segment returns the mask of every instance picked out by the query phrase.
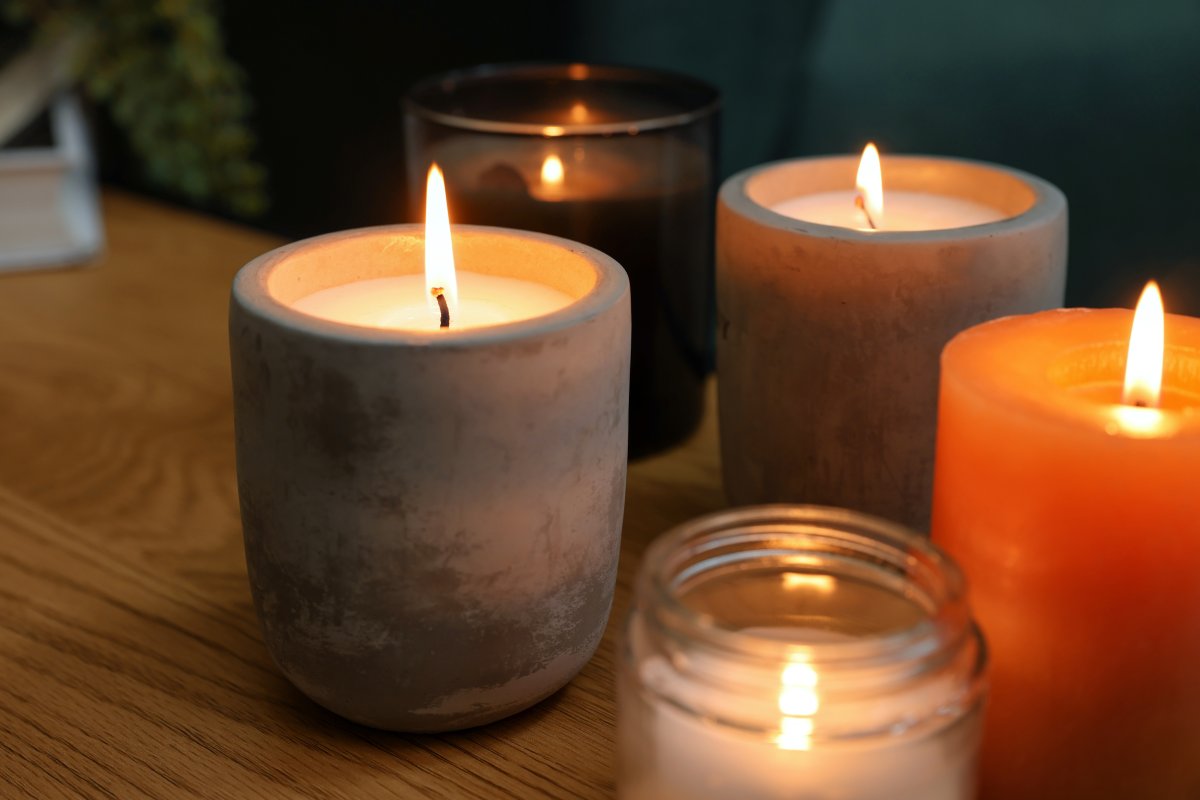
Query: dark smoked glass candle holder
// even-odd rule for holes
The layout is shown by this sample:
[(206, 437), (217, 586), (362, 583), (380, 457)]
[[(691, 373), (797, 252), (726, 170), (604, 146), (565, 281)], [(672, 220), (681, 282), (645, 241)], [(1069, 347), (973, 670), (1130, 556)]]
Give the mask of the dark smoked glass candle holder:
[(956, 565), (925, 537), (884, 520), (847, 510), (815, 506), (770, 505), (726, 510), (682, 524), (660, 538), (644, 555), (619, 657), (617, 715), (619, 766), (616, 796), (621, 800), (780, 800), (784, 798), (837, 800), (970, 800), (975, 797), (975, 772), (986, 686), (986, 648), (966, 600), (964, 579)]
[(633, 320), (630, 401), (630, 445), (633, 456), (667, 448), (690, 435), (702, 416), (704, 378), (711, 369), (714, 307), (712, 266), (716, 125), (719, 97), (715, 88), (691, 78), (649, 70), (577, 64), (484, 66), (430, 78), (413, 87), (406, 99), (407, 174), (412, 208), (421, 208), (427, 167), (436, 162), (446, 175), (452, 221), (540, 231), (588, 244), (615, 258), (628, 272), (632, 290)]

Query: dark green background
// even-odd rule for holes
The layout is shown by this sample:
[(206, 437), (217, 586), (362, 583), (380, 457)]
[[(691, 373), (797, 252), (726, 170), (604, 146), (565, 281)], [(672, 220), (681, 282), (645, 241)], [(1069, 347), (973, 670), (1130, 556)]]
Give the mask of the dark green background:
[[(261, 158), (271, 171), (272, 209), (258, 224), (295, 237), (350, 226), (406, 220), (400, 98), (408, 84), (426, 74), (487, 61), (581, 59), (667, 67), (711, 80), (724, 91), (722, 173), (788, 156), (856, 151), (871, 138), (885, 151), (958, 155), (1008, 164), (1040, 175), (1065, 190), (1071, 209), (1070, 305), (1131, 305), (1144, 279), (1161, 279), (1170, 309), (1200, 316), (1200, 150), (1200, 1), (1154, 0), (1149, 2), (1037, 0), (973, 3), (958, 0), (842, 0), (815, 2), (775, 0), (591, 0), (579, 3), (251, 0), (225, 4), (224, 21), (231, 53), (246, 68), (256, 103)], [(117, 168), (117, 180), (133, 173)]]

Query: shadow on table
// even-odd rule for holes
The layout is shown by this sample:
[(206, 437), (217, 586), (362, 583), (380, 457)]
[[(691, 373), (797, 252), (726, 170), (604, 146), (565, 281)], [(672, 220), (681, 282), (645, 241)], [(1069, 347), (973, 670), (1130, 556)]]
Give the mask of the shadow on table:
[(538, 726), (543, 717), (554, 712), (555, 708), (562, 702), (566, 687), (531, 707), (514, 715), (487, 725), (456, 731), (432, 734), (414, 734), (394, 732), (362, 725), (345, 719), (317, 704), (297, 689), (280, 674), (279, 679), (287, 696), (287, 706), (293, 713), (292, 723), (301, 726), (312, 727), (322, 735), (347, 742), (364, 741), (389, 750), (402, 749), (406, 746), (425, 746), (431, 741), (440, 740), (450, 743), (472, 739), (482, 733), (502, 738), (517, 738), (529, 729)]

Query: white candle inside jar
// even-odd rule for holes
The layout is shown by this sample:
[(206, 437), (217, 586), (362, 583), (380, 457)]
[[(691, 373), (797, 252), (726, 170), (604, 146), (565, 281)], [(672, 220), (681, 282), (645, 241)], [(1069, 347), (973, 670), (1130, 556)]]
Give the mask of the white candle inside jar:
[(926, 231), (979, 225), (1003, 219), (1006, 215), (996, 208), (961, 198), (911, 190), (889, 190), (884, 193), (881, 167), (878, 152), (873, 144), (867, 144), (861, 159), (855, 189), (819, 192), (797, 196), (772, 205), (771, 209), (779, 214), (814, 223), (863, 230), (906, 231)]
[[(815, 507), (763, 506), (720, 513), (686, 524), (660, 538), (645, 557), (623, 649), (618, 698), (619, 796), (622, 800), (966, 800), (972, 796), (980, 708), (982, 650), (971, 632), (958, 571), (916, 534), (852, 512)], [(901, 578), (882, 565), (905, 564), (905, 558), (922, 566)]]
[[(418, 274), (359, 281), (319, 291), (297, 301), (292, 307), (307, 314), (346, 324), (415, 331), (442, 331), (439, 316), (431, 313), (424, 300), (425, 279)], [(457, 274), (459, 291), (458, 314), (452, 316), (450, 325), (443, 330), (462, 330), (507, 323), (552, 313), (572, 302), (568, 295), (551, 287), (519, 279), (464, 271)]]
[[(861, 744), (822, 742), (818, 728), (832, 724), (868, 726), (874, 718), (881, 723), (902, 713), (905, 700), (882, 699), (853, 710), (828, 703), (822, 693), (822, 677), (818, 669), (800, 660), (780, 670), (776, 692), (771, 699), (778, 709), (777, 730), (758, 732), (711, 724), (709, 720), (668, 703), (659, 704), (653, 709), (652, 745), (655, 761), (654, 772), (626, 780), (619, 793), (620, 800), (725, 800), (791, 800), (796, 797), (835, 800), (968, 800), (974, 783), (974, 760), (962, 752), (971, 748), (938, 736), (900, 741), (885, 747), (869, 741)], [(711, 710), (722, 698), (696, 685), (682, 691), (676, 673), (661, 658), (642, 664), (642, 685), (677, 697), (693, 692), (686, 702)], [(917, 712), (950, 688), (945, 681), (907, 699)]]
[(463, 330), (524, 320), (554, 312), (574, 302), (569, 295), (550, 286), (517, 278), (455, 270), (444, 181), (439, 169), (435, 166), (430, 169), (427, 187), (426, 212), (425, 272), (357, 281), (320, 290), (298, 300), (292, 306), (297, 310), (321, 318), (352, 325), (414, 331)]

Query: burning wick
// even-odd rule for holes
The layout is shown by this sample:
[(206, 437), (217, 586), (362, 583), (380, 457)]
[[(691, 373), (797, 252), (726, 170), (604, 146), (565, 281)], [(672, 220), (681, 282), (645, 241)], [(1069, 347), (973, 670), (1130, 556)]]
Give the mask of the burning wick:
[(864, 196), (860, 193), (855, 196), (854, 205), (863, 212), (866, 217), (869, 227), (874, 230), (878, 229), (874, 221), (871, 216), (870, 212), (867, 208)]
[(435, 287), (431, 289), (431, 294), (436, 298), (440, 312), (440, 328), (448, 328), (450, 324), (450, 314), (448, 305), (444, 293), (443, 287)]
[(878, 230), (883, 223), (884, 211), (882, 180), (882, 169), (878, 150), (873, 143), (868, 143), (864, 148), (855, 178), (856, 192), (854, 204), (865, 216), (871, 230)]
[(1126, 405), (1141, 408), (1153, 408), (1160, 406), (1164, 355), (1165, 320), (1161, 293), (1155, 281), (1150, 281), (1146, 286), (1138, 303), (1130, 333), (1122, 401)]

